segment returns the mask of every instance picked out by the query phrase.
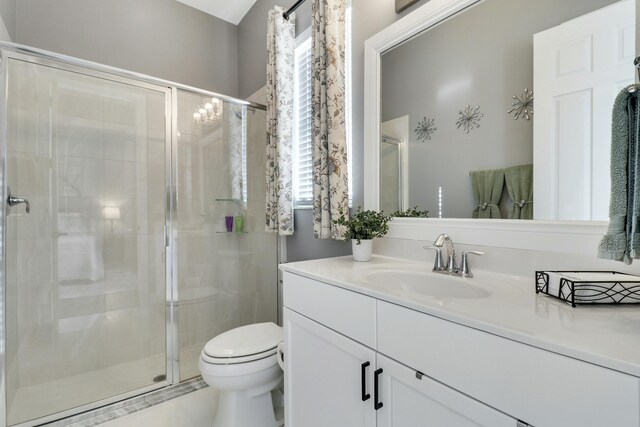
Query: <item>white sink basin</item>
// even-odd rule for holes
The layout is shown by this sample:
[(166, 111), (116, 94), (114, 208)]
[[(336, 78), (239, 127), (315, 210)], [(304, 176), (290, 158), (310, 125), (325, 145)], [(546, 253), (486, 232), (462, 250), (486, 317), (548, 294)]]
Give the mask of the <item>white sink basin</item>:
[(467, 298), (484, 298), (490, 295), (488, 291), (469, 283), (472, 279), (457, 277), (439, 273), (386, 269), (371, 272), (365, 275), (364, 279), (371, 284), (389, 291), (409, 295), (421, 295), (439, 298), (452, 298), (456, 299)]

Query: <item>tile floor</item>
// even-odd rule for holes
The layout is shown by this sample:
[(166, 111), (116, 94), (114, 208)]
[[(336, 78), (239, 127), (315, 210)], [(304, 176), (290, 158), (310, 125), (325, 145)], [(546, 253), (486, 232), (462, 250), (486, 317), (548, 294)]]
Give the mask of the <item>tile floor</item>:
[(216, 409), (217, 397), (217, 391), (209, 387), (207, 387), (126, 416), (101, 424), (100, 427), (209, 427), (212, 425)]

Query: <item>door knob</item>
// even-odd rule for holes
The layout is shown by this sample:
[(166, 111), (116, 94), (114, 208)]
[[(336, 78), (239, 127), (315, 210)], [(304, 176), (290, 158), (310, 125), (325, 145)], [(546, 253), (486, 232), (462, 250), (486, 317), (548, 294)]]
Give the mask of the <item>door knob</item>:
[(30, 212), (30, 204), (28, 200), (24, 198), (22, 198), (16, 197), (12, 195), (9, 188), (8, 187), (7, 193), (8, 191), (7, 202), (8, 206), (11, 207), (21, 204), (25, 204), (26, 206), (26, 213), (29, 214)]

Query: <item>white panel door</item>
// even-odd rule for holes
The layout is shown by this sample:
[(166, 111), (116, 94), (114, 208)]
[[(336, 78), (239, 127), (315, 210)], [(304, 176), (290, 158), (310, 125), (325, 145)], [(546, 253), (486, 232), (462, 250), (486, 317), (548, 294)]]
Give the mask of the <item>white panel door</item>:
[(635, 33), (635, 0), (624, 0), (534, 35), (534, 82), (535, 104), (534, 135), (534, 219), (587, 220), (608, 220), (610, 189), (610, 164), (611, 112), (614, 100), (620, 89), (634, 81)]
[[(285, 421), (286, 427), (374, 427), (376, 422), (373, 404), (373, 371), (375, 367), (375, 351), (364, 346), (289, 309), (285, 309), (284, 315), (285, 341), (285, 387), (287, 398)], [(370, 396), (363, 398), (363, 364), (368, 364), (364, 369), (364, 392)]]
[(398, 363), (393, 360), (378, 354), (378, 370), (382, 368), (382, 376), (379, 383), (382, 406), (377, 412), (377, 427), (481, 427), (516, 427), (517, 420), (479, 402), (424, 375), (416, 375), (416, 371)]

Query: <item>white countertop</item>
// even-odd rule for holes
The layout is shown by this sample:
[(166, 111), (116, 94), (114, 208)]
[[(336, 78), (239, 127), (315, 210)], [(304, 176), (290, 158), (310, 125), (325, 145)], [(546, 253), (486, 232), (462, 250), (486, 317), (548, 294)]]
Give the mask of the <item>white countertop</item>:
[(355, 262), (349, 256), (283, 264), (279, 266), (281, 270), (303, 276), (415, 310), (460, 324), (478, 329), (513, 340), (640, 377), (640, 305), (633, 304), (611, 305), (583, 305), (573, 308), (568, 304), (549, 296), (535, 293), (534, 277), (509, 276), (474, 270), (475, 277), (469, 279), (453, 278), (486, 290), (489, 295), (481, 298), (440, 298), (404, 292), (398, 288), (387, 288), (367, 280), (367, 276), (377, 270), (398, 270), (424, 272), (437, 277), (441, 274), (431, 272), (431, 264), (375, 255), (370, 262)]

